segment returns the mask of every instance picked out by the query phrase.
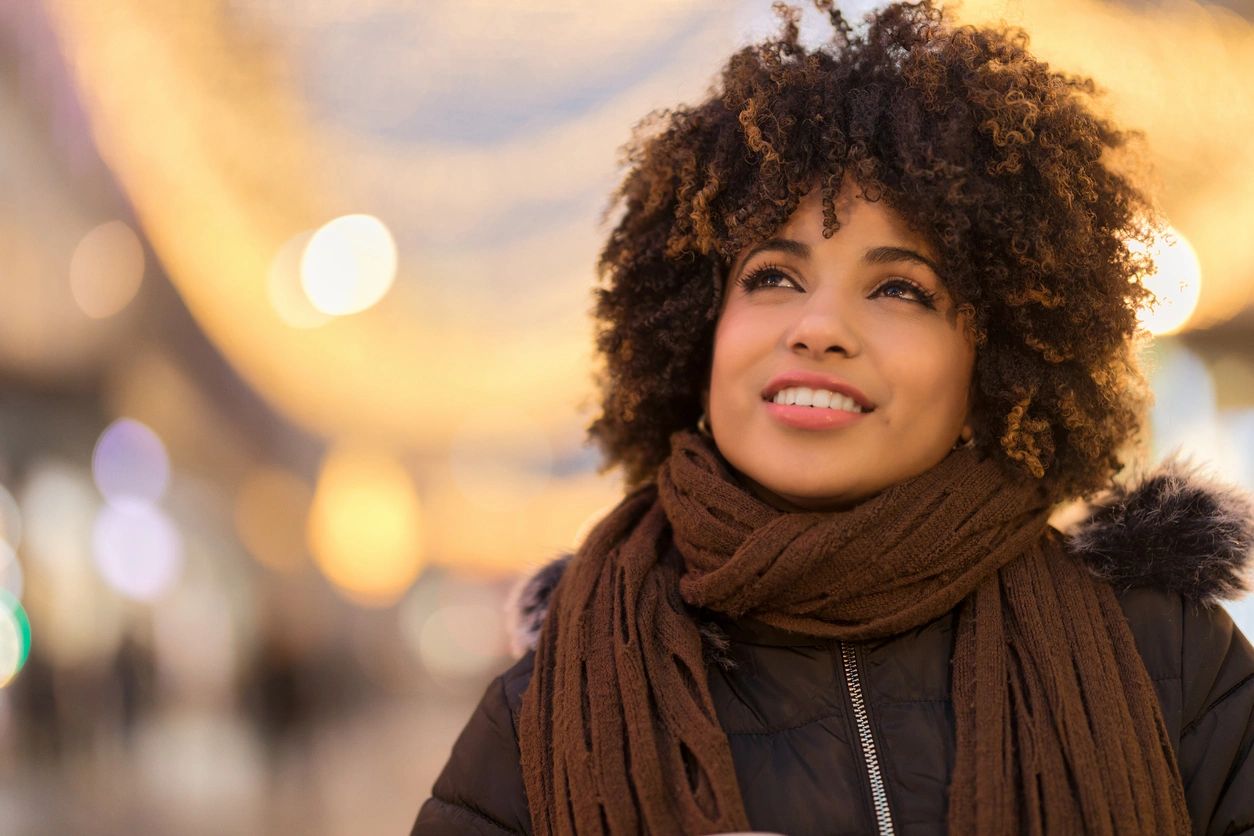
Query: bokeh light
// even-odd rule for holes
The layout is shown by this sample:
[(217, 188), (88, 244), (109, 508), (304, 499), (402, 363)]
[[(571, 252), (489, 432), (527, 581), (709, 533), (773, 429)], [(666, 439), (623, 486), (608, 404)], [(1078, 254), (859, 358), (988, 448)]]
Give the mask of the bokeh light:
[(95, 319), (103, 319), (118, 313), (134, 298), (142, 282), (144, 271), (144, 253), (140, 240), (132, 228), (122, 221), (111, 221), (93, 228), (80, 241), (72, 254), (69, 272), (70, 288), (76, 304), (88, 316)]
[(450, 604), (436, 609), (424, 621), (418, 635), (417, 646), (421, 663), (434, 677), (467, 678), (480, 676), (492, 667), (505, 651), (505, 633), (502, 608), (481, 604)]
[(1254, 494), (1254, 408), (1231, 410), (1221, 414), (1220, 419), (1233, 446), (1232, 453), (1235, 468), (1238, 472), (1238, 481), (1248, 491)]
[(92, 458), (93, 476), (100, 491), (109, 500), (136, 500), (155, 502), (163, 495), (169, 481), (170, 464), (164, 445), (155, 432), (141, 422), (123, 418), (109, 425), (98, 439)]
[[(1156, 336), (1175, 333), (1185, 326), (1197, 308), (1201, 293), (1201, 269), (1199, 259), (1192, 245), (1179, 231), (1169, 227), (1167, 235), (1157, 240), (1149, 250), (1156, 267), (1155, 273), (1144, 280), (1144, 285), (1156, 295), (1156, 303), (1138, 311), (1138, 322)], [(1133, 252), (1144, 253), (1146, 248), (1136, 241), (1129, 241), (1129, 247)]]
[(129, 600), (112, 592), (88, 558), (85, 564), (69, 563), (58, 568), (53, 579), (54, 590), (44, 585), (42, 594), (36, 596), (34, 588), (28, 590), (26, 608), (39, 627), (40, 646), (49, 661), (59, 667), (72, 668), (91, 664), (111, 657), (117, 650), (123, 634)]
[(262, 564), (275, 571), (290, 572), (304, 564), (307, 552), (306, 539), (307, 520), (313, 496), (311, 488), (298, 476), (283, 469), (268, 467), (258, 469), (247, 476), (236, 497), (234, 509), (235, 527), (245, 548)]
[(85, 468), (52, 459), (36, 461), (20, 491), (25, 523), (25, 541), (24, 554), (54, 575), (65, 570), (89, 565), (91, 529), (100, 499)]
[(20, 672), (29, 655), (31, 640), (30, 622), (24, 609), (19, 601), (4, 590), (0, 590), (0, 687), (4, 687)]
[(267, 278), (267, 293), (271, 304), (279, 318), (288, 326), (301, 329), (315, 328), (328, 322), (333, 318), (315, 308), (302, 287), (301, 276), (301, 259), (305, 248), (312, 236), (313, 232), (302, 232), (289, 239), (280, 247), (271, 263)]
[(1222, 478), (1235, 479), (1240, 475), (1233, 472), (1234, 461), (1224, 428), (1219, 420), (1214, 379), (1202, 358), (1178, 338), (1166, 337), (1155, 340), (1146, 360), (1155, 398), (1150, 411), (1152, 461), (1159, 462), (1178, 453), (1192, 461), (1206, 464), (1211, 471)]
[(305, 246), (300, 262), (301, 285), (314, 308), (326, 314), (339, 316), (357, 313), (374, 305), (386, 294), (395, 280), (397, 268), (397, 247), (391, 232), (378, 218), (363, 213), (337, 217), (316, 231)]
[(308, 542), (319, 568), (350, 600), (367, 605), (387, 605), (393, 603), (411, 584), (423, 566), (423, 519), (421, 503), (408, 473), (388, 455), (366, 448), (346, 444), (331, 451), (323, 463), (309, 517)]
[(124, 596), (138, 601), (152, 601), (161, 596), (177, 578), (183, 559), (182, 539), (175, 525), (157, 508), (145, 503), (132, 501), (106, 504), (99, 512), (93, 531), (93, 554), (97, 568), (108, 584)]
[(16, 599), (20, 600), (23, 596), (24, 584), (24, 573), (15, 551), (6, 541), (0, 539), (0, 589), (8, 592)]
[(396, 608), (397, 630), (409, 653), (417, 659), (426, 673), (442, 684), (453, 687), (473, 681), (480, 682), (483, 675), (496, 666), (507, 656), (509, 647), (503, 605), (504, 589), (498, 584), (487, 585), (444, 568), (432, 568), (411, 590)]
[(16, 500), (6, 487), (0, 483), (0, 539), (6, 542), (15, 549), (20, 547), (22, 535), (22, 521), (20, 509)]

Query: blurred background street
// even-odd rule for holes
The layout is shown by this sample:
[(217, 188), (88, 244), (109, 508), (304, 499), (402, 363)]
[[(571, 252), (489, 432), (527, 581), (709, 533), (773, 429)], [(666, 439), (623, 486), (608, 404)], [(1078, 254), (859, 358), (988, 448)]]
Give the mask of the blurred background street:
[[(767, 0), (637, 0), (631, 3), (451, 0), (0, 0), (0, 834), (362, 834), (406, 832), (488, 680), (510, 664), (501, 602), (517, 578), (565, 550), (622, 495), (621, 482), (582, 441), (594, 411), (591, 306), (603, 207), (618, 178), (618, 148), (648, 111), (702, 98), (730, 51), (777, 28)], [(1019, 23), (1050, 64), (1096, 78), (1117, 121), (1139, 131), (1173, 240), (1163, 242), (1153, 287), (1163, 301), (1144, 321), (1157, 336), (1147, 356), (1157, 401), (1151, 421), (1154, 461), (1180, 450), (1224, 480), (1254, 485), (1254, 2), (966, 1), (959, 19)], [(1247, 634), (1254, 634), (1254, 598), (1229, 607)], [(822, 37), (828, 26), (807, 8), (805, 32)]]

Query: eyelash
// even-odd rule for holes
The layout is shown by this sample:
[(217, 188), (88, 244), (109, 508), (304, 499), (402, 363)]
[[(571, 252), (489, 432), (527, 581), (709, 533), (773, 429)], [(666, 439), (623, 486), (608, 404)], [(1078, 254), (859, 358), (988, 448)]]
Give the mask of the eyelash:
[[(747, 293), (755, 290), (762, 286), (764, 277), (771, 274), (778, 275), (791, 280), (787, 275), (778, 265), (766, 264), (744, 274), (738, 279), (737, 284)], [(918, 296), (917, 303), (931, 309), (935, 309), (935, 302), (937, 294), (926, 289), (914, 281), (901, 277), (894, 277), (879, 285), (877, 291), (889, 286), (901, 285), (906, 287)]]

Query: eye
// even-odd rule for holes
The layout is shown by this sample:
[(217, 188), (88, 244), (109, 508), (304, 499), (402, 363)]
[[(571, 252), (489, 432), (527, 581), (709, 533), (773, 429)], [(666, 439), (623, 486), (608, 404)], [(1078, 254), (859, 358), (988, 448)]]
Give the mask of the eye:
[[(914, 301), (929, 308), (934, 308), (937, 294), (928, 290), (917, 283), (901, 277), (896, 277), (886, 281), (877, 287), (873, 294), (882, 294), (894, 298), (901, 298), (910, 301), (912, 297)], [(902, 295), (896, 291), (904, 291), (906, 295)]]
[(751, 292), (760, 288), (768, 288), (783, 287), (775, 282), (781, 279), (786, 282), (792, 283), (792, 279), (776, 265), (767, 264), (758, 267), (742, 275), (738, 280), (737, 284), (747, 292)]

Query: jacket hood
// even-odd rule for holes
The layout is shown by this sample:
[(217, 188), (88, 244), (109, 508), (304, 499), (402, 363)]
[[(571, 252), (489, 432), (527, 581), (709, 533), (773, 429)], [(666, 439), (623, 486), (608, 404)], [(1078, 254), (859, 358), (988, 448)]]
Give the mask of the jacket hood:
[[(1067, 548), (1082, 559), (1092, 572), (1121, 592), (1134, 587), (1156, 587), (1204, 604), (1240, 597), (1246, 590), (1247, 573), (1254, 551), (1254, 502), (1241, 488), (1212, 479), (1199, 466), (1175, 456), (1148, 473), (1111, 488), (1078, 508), (1062, 528)], [(505, 604), (512, 651), (517, 657), (534, 648), (547, 612), (549, 600), (573, 554), (564, 552), (515, 585)], [(727, 638), (713, 625), (699, 624), (704, 640), (716, 658), (727, 645)]]

